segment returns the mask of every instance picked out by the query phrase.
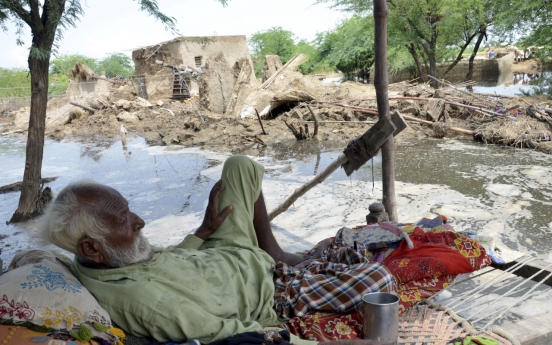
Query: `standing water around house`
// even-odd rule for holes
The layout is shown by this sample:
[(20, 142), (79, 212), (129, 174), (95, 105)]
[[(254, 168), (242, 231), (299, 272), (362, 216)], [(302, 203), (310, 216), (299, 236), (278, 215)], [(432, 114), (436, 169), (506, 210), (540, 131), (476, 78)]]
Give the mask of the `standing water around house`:
[[(497, 242), (521, 251), (541, 254), (547, 260), (552, 246), (552, 171), (550, 156), (537, 152), (456, 140), (400, 140), (396, 148), (396, 186), (399, 221), (414, 222), (421, 218), (445, 214), (456, 230), (469, 230), (494, 237)], [(58, 180), (48, 185), (57, 193), (69, 182), (84, 178), (91, 178), (116, 188), (129, 200), (130, 208), (144, 219), (147, 225), (144, 231), (153, 244), (164, 246), (178, 242), (200, 225), (210, 189), (220, 176), (223, 161), (229, 155), (193, 148), (147, 146), (143, 139), (130, 140), (128, 150), (123, 150), (119, 141), (113, 144), (89, 144), (47, 141), (44, 150), (43, 177), (59, 176)], [(340, 169), (297, 201), (292, 207), (274, 220), (275, 236), (287, 251), (298, 251), (306, 249), (323, 239), (335, 235), (339, 227), (363, 224), (370, 203), (381, 200), (381, 157), (376, 157), (349, 178)], [(261, 151), (254, 149), (246, 152), (266, 167), (263, 189), (269, 211), (277, 206), (297, 188), (331, 163), (342, 149), (341, 145), (315, 141), (291, 142), (269, 147)], [(39, 237), (34, 221), (23, 225), (5, 225), (18, 205), (19, 193), (0, 194), (0, 246), (5, 267), (16, 251), (46, 245)], [(0, 138), (0, 186), (22, 180), (26, 144), (19, 138)]]

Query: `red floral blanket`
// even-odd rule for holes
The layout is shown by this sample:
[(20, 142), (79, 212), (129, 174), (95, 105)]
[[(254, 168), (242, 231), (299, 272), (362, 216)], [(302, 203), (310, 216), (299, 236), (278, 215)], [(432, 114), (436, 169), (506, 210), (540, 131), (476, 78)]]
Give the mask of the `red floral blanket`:
[[(458, 274), (468, 273), (488, 266), (491, 262), (484, 249), (475, 241), (452, 231), (436, 232), (425, 232), (420, 228), (416, 227), (410, 236), (415, 248), (410, 249), (404, 240), (383, 262), (384, 266), (393, 274), (398, 283), (399, 307), (400, 313), (426, 299), (450, 285)], [(362, 332), (362, 313), (343, 314), (333, 313), (312, 312), (305, 316), (292, 318), (284, 327), (292, 333), (304, 339), (318, 341), (326, 341), (361, 338)]]

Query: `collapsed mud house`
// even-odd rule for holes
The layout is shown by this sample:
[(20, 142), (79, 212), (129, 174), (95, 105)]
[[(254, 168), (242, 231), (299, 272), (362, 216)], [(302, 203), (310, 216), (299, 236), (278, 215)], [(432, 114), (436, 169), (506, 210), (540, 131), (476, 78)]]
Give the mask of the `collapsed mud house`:
[(239, 77), (247, 84), (253, 84), (258, 83), (253, 72), (253, 65), (245, 35), (237, 36), (179, 37), (172, 40), (134, 50), (132, 55), (136, 71), (135, 87), (143, 98), (161, 99), (165, 98), (184, 99), (192, 96), (197, 93), (201, 94), (202, 106), (207, 110), (218, 113), (224, 113), (232, 97), (232, 91)]

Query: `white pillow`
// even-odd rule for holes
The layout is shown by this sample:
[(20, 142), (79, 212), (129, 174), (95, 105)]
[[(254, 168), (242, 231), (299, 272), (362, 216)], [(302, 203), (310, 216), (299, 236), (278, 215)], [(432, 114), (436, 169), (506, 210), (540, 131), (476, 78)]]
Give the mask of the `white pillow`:
[(18, 253), (13, 259), (8, 272), (0, 276), (0, 320), (11, 320), (15, 323), (29, 322), (36, 325), (49, 327), (58, 330), (69, 330), (86, 322), (92, 329), (94, 321), (112, 327), (109, 315), (98, 303), (94, 297), (51, 252), (40, 250), (28, 250)]

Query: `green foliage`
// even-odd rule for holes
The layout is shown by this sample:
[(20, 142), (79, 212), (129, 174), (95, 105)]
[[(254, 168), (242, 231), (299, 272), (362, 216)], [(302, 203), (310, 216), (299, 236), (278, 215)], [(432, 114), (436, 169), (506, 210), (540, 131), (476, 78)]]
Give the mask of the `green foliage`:
[(69, 80), (70, 78), (64, 75), (58, 75), (57, 80), (52, 73), (49, 76), (49, 95), (53, 96), (58, 95), (65, 94), (66, 91), (68, 86)]
[[(413, 1), (409, 0), (393, 0), (388, 2), (388, 53), (390, 69), (395, 69), (400, 66), (415, 67), (419, 74), (431, 73), (435, 75), (437, 63), (451, 60), (470, 44), (472, 44), (475, 37), (486, 34), (486, 28), (491, 23), (493, 12), (492, 6), (493, 0), (426, 0)], [(373, 9), (373, 0), (317, 0), (317, 3), (329, 3), (331, 8), (353, 13), (367, 17), (371, 16)], [(410, 62), (405, 60), (406, 52), (410, 54)], [(510, 0), (497, 0), (506, 2)]]
[[(122, 76), (127, 77), (134, 74), (134, 67), (131, 58), (122, 53), (110, 53), (104, 59), (98, 60), (79, 54), (58, 56), (50, 62), (49, 85), (48, 94), (52, 96), (66, 93), (67, 86), (71, 77), (71, 70), (75, 64), (79, 61), (93, 69), (98, 74), (102, 71), (106, 71), (106, 77)], [(16, 68), (6, 69), (0, 68), (0, 98), (27, 97), (31, 96), (31, 85), (29, 71), (28, 69)]]
[(110, 78), (118, 76), (127, 77), (134, 74), (134, 65), (132, 59), (128, 55), (121, 53), (111, 53), (97, 63), (96, 73), (100, 73), (101, 71), (105, 71), (108, 78)]
[(303, 53), (309, 57), (308, 61), (299, 66), (299, 71), (304, 74), (314, 73), (322, 68), (320, 64), (322, 59), (318, 51), (312, 44), (305, 40), (301, 40), (296, 45), (294, 54)]
[(30, 96), (31, 92), (31, 85), (29, 72), (27, 69), (17, 68), (8, 69), (0, 68), (0, 98), (23, 97)]
[(361, 78), (368, 78), (370, 70), (374, 62), (374, 23), (373, 18), (355, 15), (351, 19), (345, 20), (333, 30), (318, 35), (317, 40), (320, 56), (327, 61), (327, 64), (334, 67), (345, 74), (349, 78), (358, 76)]
[(50, 73), (66, 77), (65, 80), (69, 80), (71, 76), (71, 70), (77, 62), (80, 62), (93, 70), (96, 74), (100, 74), (102, 70), (105, 71), (107, 77), (112, 78), (110, 77), (120, 76), (127, 77), (134, 74), (134, 65), (132, 60), (127, 54), (114, 52), (115, 53), (110, 53), (104, 58), (99, 60), (79, 54), (65, 55), (59, 55), (50, 62)]
[(284, 30), (280, 27), (273, 27), (265, 31), (254, 33), (249, 40), (249, 43), (253, 51), (254, 57), (256, 64), (255, 74), (259, 76), (261, 75), (266, 55), (278, 55), (284, 64), (294, 56), (296, 51), (296, 47), (294, 39), (295, 37), (292, 31)]
[(50, 63), (50, 74), (58, 74), (58, 76), (64, 76), (69, 79), (71, 76), (71, 70), (78, 61), (95, 71), (97, 70), (98, 64), (97, 60), (80, 54), (75, 54), (69, 55), (65, 54), (55, 57)]

